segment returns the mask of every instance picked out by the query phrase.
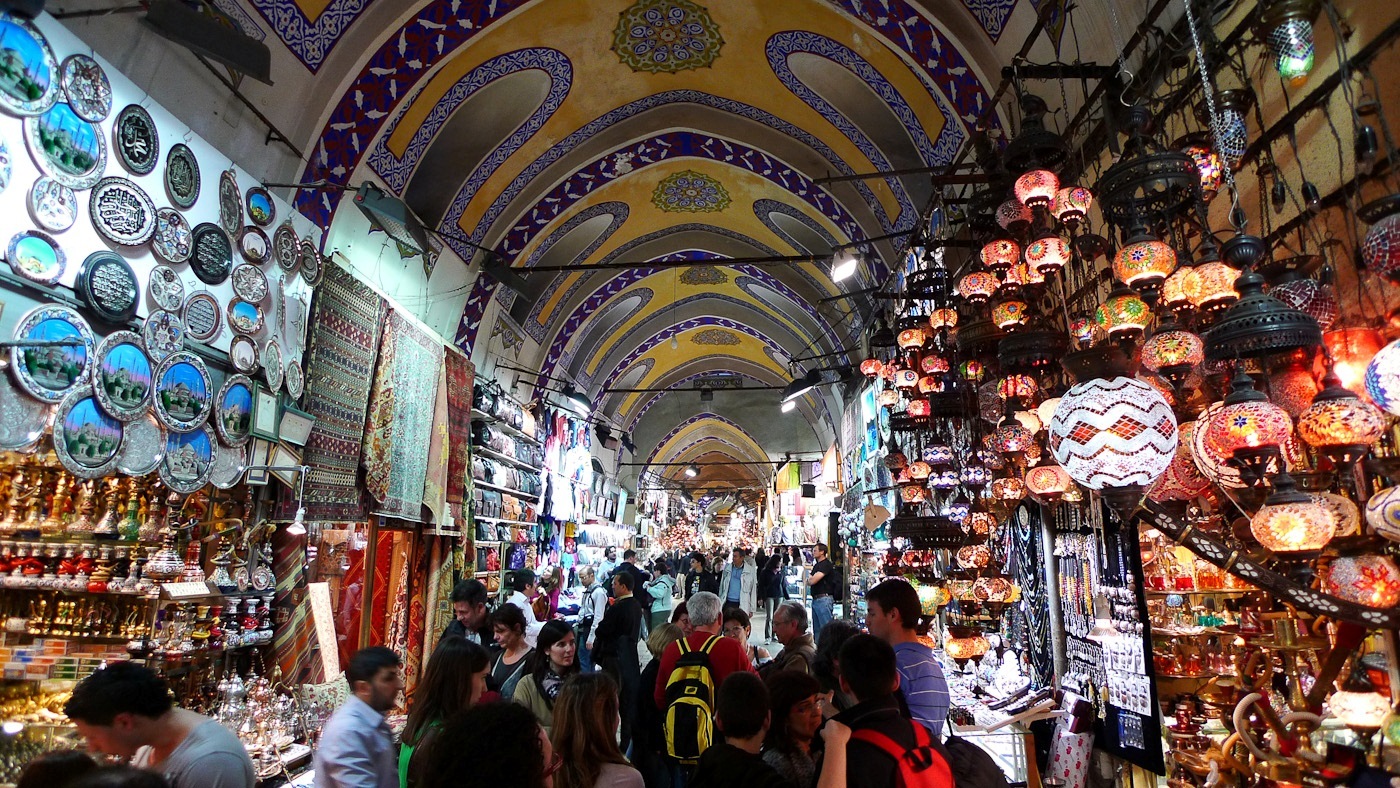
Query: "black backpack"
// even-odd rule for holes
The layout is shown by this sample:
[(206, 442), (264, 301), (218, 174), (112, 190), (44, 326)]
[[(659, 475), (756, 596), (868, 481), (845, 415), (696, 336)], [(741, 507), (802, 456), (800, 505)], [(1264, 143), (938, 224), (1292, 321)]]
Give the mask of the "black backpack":
[(971, 742), (955, 736), (951, 736), (942, 743), (945, 757), (957, 788), (1008, 788), (1009, 785), (1002, 770), (987, 752)]

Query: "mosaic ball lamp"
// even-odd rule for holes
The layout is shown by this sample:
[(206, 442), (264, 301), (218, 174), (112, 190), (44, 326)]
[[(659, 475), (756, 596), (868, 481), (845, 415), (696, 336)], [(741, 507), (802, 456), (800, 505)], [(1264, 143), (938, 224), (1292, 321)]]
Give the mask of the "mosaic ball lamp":
[(1135, 236), (1133, 240), (1119, 249), (1112, 264), (1114, 275), (1117, 279), (1131, 287), (1153, 289), (1159, 286), (1177, 267), (1177, 255), (1170, 245), (1160, 240), (1146, 236)]
[(973, 596), (983, 602), (999, 604), (1016, 601), (1019, 597), (1019, 588), (1013, 584), (1005, 577), (979, 577), (973, 584)]
[(1061, 399), (1049, 424), (1049, 446), (1056, 460), (1074, 481), (1092, 490), (1150, 485), (1166, 470), (1176, 453), (1178, 442), (1177, 424), (1169, 404), (1155, 388), (1137, 379), (1119, 376), (1111, 379), (1094, 378), (1076, 384)]
[(1160, 374), (1175, 385), (1179, 385), (1194, 367), (1204, 361), (1204, 342), (1195, 334), (1186, 330), (1175, 329), (1156, 332), (1143, 344), (1141, 354), (1141, 363), (1144, 368)]
[(904, 350), (908, 350), (921, 348), (924, 344), (927, 338), (926, 334), (922, 328), (915, 327), (905, 329), (900, 332), (897, 337), (897, 343), (900, 348)]
[(1336, 536), (1351, 536), (1360, 533), (1360, 513), (1356, 505), (1347, 497), (1333, 493), (1323, 492), (1312, 492), (1308, 494), (1320, 505), (1330, 510), (1336, 519), (1338, 524)]
[(906, 414), (912, 418), (921, 419), (925, 419), (929, 417), (931, 413), (931, 404), (929, 400), (924, 398), (917, 398), (909, 401), (906, 407)]
[(919, 585), (917, 588), (922, 614), (930, 616), (936, 615), (939, 607), (947, 602), (948, 596), (945, 590), (938, 586), (930, 585)]
[(1200, 176), (1200, 187), (1203, 201), (1208, 203), (1216, 196), (1222, 185), (1224, 173), (1224, 165), (1221, 158), (1207, 141), (1193, 140), (1188, 142), (1180, 149), (1194, 161)]
[(1008, 273), (1009, 278), (1012, 274), (1024, 285), (1037, 285), (1045, 283), (1045, 274), (1033, 267), (1023, 260), (1011, 269)]
[(986, 303), (1000, 286), (1000, 282), (995, 275), (987, 271), (973, 271), (964, 276), (959, 282), (958, 289), (959, 294), (974, 306)]
[(1291, 85), (1296, 87), (1302, 84), (1313, 67), (1315, 55), (1313, 26), (1310, 19), (1300, 16), (1292, 16), (1271, 29), (1266, 40), (1270, 51), (1273, 56), (1276, 69), (1281, 77)]
[(1299, 491), (1292, 477), (1285, 472), (1274, 478), (1274, 490), (1250, 522), (1250, 530), (1259, 543), (1272, 552), (1284, 555), (1315, 552), (1322, 549), (1334, 536), (1339, 524), (1333, 511), (1315, 502), (1307, 493)]
[(885, 364), (880, 373), (882, 379), (886, 381), (892, 382), (896, 373), (900, 368), (900, 364), (896, 361), (892, 361)]
[(926, 374), (936, 375), (948, 372), (950, 368), (949, 362), (945, 358), (935, 355), (926, 355), (920, 361), (920, 370)]
[(1270, 294), (1292, 307), (1312, 316), (1324, 331), (1329, 330), (1339, 317), (1340, 309), (1334, 288), (1312, 279), (1304, 278), (1280, 284), (1270, 290)]
[(1354, 731), (1366, 732), (1368, 745), (1371, 736), (1385, 725), (1392, 712), (1389, 697), (1376, 691), (1369, 681), (1354, 690), (1349, 677), (1342, 690), (1334, 693), (1327, 699), (1329, 714)]
[(1025, 476), (1026, 487), (1030, 494), (1045, 502), (1054, 502), (1061, 498), (1072, 482), (1067, 472), (1058, 464), (1037, 465), (1028, 470)]
[(911, 479), (921, 482), (927, 480), (933, 472), (930, 464), (922, 461), (916, 461), (908, 465), (908, 473)]
[(1189, 421), (1178, 425), (1178, 447), (1170, 463), (1162, 475), (1148, 491), (1148, 498), (1155, 502), (1178, 501), (1189, 501), (1205, 493), (1210, 488), (1210, 481), (1198, 468), (1193, 458), (1191, 449), (1194, 433), (1200, 423), (1195, 421)]
[(1337, 463), (1344, 464), (1356, 462), (1366, 454), (1371, 444), (1381, 436), (1386, 426), (1386, 419), (1378, 409), (1341, 386), (1340, 379), (1330, 373), (1324, 380), (1325, 387), (1316, 396), (1312, 404), (1298, 419), (1298, 434), (1306, 442)]
[(1294, 363), (1287, 367), (1283, 371), (1273, 375), (1269, 378), (1270, 399), (1285, 410), (1292, 418), (1297, 419), (1309, 408), (1320, 389), (1311, 369), (1302, 363)]
[(1027, 317), (1027, 304), (1020, 300), (1006, 300), (998, 303), (992, 310), (992, 320), (997, 327), (1005, 331), (1013, 331), (1025, 324)]
[(971, 489), (978, 489), (985, 486), (991, 482), (993, 477), (991, 471), (985, 467), (980, 465), (968, 465), (959, 472), (959, 481), (964, 485)]
[(1400, 542), (1400, 486), (1391, 486), (1383, 489), (1373, 495), (1366, 503), (1364, 513), (1366, 523), (1375, 533), (1393, 542)]
[(1079, 186), (1066, 186), (1059, 189), (1056, 194), (1053, 207), (1053, 212), (1061, 222), (1068, 226), (1072, 227), (1083, 221), (1086, 217), (1093, 201), (1093, 194), (1089, 189)]
[(908, 460), (906, 455), (896, 447), (885, 456), (884, 461), (886, 467), (893, 472), (897, 472), (905, 470), (908, 466)]
[(1247, 472), (1242, 478), (1247, 482), (1262, 483), (1265, 466), (1271, 458), (1281, 456), (1283, 445), (1291, 439), (1293, 427), (1292, 419), (1283, 409), (1269, 401), (1262, 393), (1254, 389), (1247, 375), (1240, 373), (1235, 380), (1235, 388), (1223, 402), (1223, 407), (1212, 412), (1208, 418), (1202, 414), (1203, 439), (1214, 455), (1230, 458), (1233, 465)]
[(956, 554), (956, 560), (959, 567), (968, 570), (979, 570), (984, 569), (991, 563), (991, 552), (984, 543), (976, 545), (969, 545), (959, 548)]
[(1323, 343), (1333, 361), (1333, 371), (1341, 380), (1343, 387), (1359, 395), (1370, 396), (1365, 383), (1367, 366), (1384, 347), (1385, 342), (1380, 332), (1373, 328), (1355, 327), (1330, 330), (1323, 334)]
[(1002, 399), (1018, 398), (1024, 401), (1028, 401), (1035, 397), (1040, 388), (1032, 376), (1024, 374), (1013, 374), (1005, 377), (998, 383), (997, 394)]
[(1228, 307), (1238, 300), (1239, 294), (1235, 288), (1235, 284), (1240, 275), (1240, 271), (1220, 261), (1212, 261), (1195, 266), (1196, 278), (1193, 305), (1198, 309), (1204, 311), (1212, 311)]
[(869, 358), (861, 362), (860, 369), (861, 373), (867, 377), (873, 379), (879, 378), (883, 369), (884, 365), (881, 360), (873, 358)]
[(984, 265), (992, 271), (1001, 271), (1009, 269), (1020, 261), (1021, 248), (1015, 241), (1008, 239), (994, 239), (983, 246), (980, 253), (980, 257)]
[(1014, 502), (1022, 500), (1025, 496), (1027, 491), (1024, 481), (1019, 478), (1010, 477), (993, 480), (991, 487), (992, 497), (1003, 502)]
[(971, 504), (965, 501), (950, 501), (944, 503), (940, 510), (940, 515), (960, 525), (965, 522), (970, 515), (971, 511)]
[(988, 651), (990, 646), (986, 638), (979, 632), (970, 628), (950, 627), (944, 642), (944, 653), (961, 665), (965, 665), (968, 661), (981, 659)]
[(935, 445), (926, 447), (921, 451), (921, 456), (924, 461), (936, 466), (944, 466), (953, 464), (954, 458), (953, 450), (948, 445)]
[(900, 497), (904, 504), (914, 504), (923, 503), (927, 498), (927, 492), (925, 488), (918, 484), (904, 484), (900, 486)]
[(1199, 275), (1193, 266), (1180, 267), (1164, 280), (1160, 297), (1165, 306), (1175, 311), (1179, 311), (1194, 307), (1197, 298), (1199, 287)]
[(977, 511), (970, 514), (966, 524), (970, 533), (980, 536), (989, 536), (996, 526), (996, 518), (987, 512)]
[(969, 360), (963, 362), (959, 367), (959, 372), (963, 379), (974, 382), (980, 382), (985, 374), (985, 368), (983, 364), (976, 360)]
[(1392, 415), (1400, 415), (1400, 339), (1380, 349), (1370, 361), (1366, 368), (1364, 379), (1366, 392), (1374, 403)]
[(1048, 235), (1036, 239), (1027, 246), (1025, 252), (1025, 262), (1043, 277), (1052, 274), (1068, 263), (1071, 258), (1071, 251), (1067, 242), (1058, 235)]
[(904, 389), (916, 389), (920, 377), (917, 371), (910, 369), (901, 369), (896, 372), (894, 382), (896, 387)]
[(934, 489), (943, 490), (950, 490), (955, 488), (959, 485), (958, 474), (952, 470), (943, 470), (934, 473), (929, 479), (929, 486)]
[[(1246, 113), (1253, 103), (1253, 95), (1248, 90), (1222, 90), (1216, 94), (1215, 101), (1219, 115), (1219, 123), (1213, 124), (1215, 136), (1219, 143), (1218, 151), (1233, 171), (1238, 169), (1249, 144), (1249, 137)], [(1203, 101), (1201, 109), (1206, 109)]]
[(1043, 430), (1044, 424), (1035, 411), (1024, 410), (1013, 412), (1013, 418), (1029, 431), (1033, 434)]
[(1400, 570), (1389, 556), (1378, 555), (1341, 556), (1332, 562), (1325, 586), (1328, 592), (1350, 602), (1371, 608), (1386, 609), (1395, 607), (1400, 601)]
[(993, 434), (993, 448), (1005, 454), (1016, 455), (1024, 453), (1034, 444), (1034, 435), (1018, 422), (1012, 419), (1003, 421)]
[(877, 394), (877, 402), (881, 407), (890, 408), (898, 404), (900, 397), (899, 393), (892, 389), (884, 389)]
[[(1209, 404), (1198, 418), (1198, 427), (1192, 433), (1192, 456), (1201, 472), (1214, 483), (1224, 488), (1239, 489), (1247, 486), (1230, 454), (1222, 453), (1222, 448), (1219, 443), (1206, 440), (1207, 430), (1199, 426), (1208, 424), (1212, 417), (1225, 406), (1222, 402), (1217, 401)], [(1291, 469), (1302, 459), (1301, 447), (1290, 434), (1282, 449), (1282, 457), (1285, 467)]]
[(1016, 179), (1014, 186), (1014, 191), (1017, 199), (1028, 208), (1048, 208), (1053, 202), (1060, 187), (1059, 179), (1053, 172), (1043, 169), (1036, 169), (1023, 174)]
[(1400, 279), (1400, 211), (1385, 216), (1371, 224), (1364, 237), (1361, 247), (1361, 256), (1368, 269), (1393, 281)]
[(1134, 290), (1124, 287), (1114, 289), (1095, 312), (1094, 323), (1112, 337), (1129, 336), (1143, 331), (1151, 320), (1152, 314), (1150, 309)]
[(995, 219), (1000, 226), (1009, 232), (1017, 234), (1025, 230), (1033, 220), (1033, 214), (1031, 210), (1016, 199), (1008, 199), (999, 205), (995, 213)]
[(933, 330), (942, 329), (946, 328), (950, 329), (956, 327), (958, 323), (958, 315), (955, 309), (948, 308), (938, 308), (931, 311), (930, 316), (930, 325)]
[(926, 375), (920, 378), (918, 389), (921, 394), (941, 393), (945, 387), (943, 380), (940, 376), (930, 375)]

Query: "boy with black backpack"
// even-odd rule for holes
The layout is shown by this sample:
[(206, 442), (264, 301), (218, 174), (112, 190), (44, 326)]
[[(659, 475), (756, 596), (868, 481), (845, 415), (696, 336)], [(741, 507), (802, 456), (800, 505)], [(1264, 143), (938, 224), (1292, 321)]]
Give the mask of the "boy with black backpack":
[(926, 727), (904, 716), (894, 692), (900, 687), (894, 651), (889, 644), (871, 635), (859, 634), (850, 638), (839, 651), (840, 684), (843, 691), (855, 698), (856, 704), (833, 718), (853, 730), (847, 748), (847, 788), (955, 788), (947, 752)]

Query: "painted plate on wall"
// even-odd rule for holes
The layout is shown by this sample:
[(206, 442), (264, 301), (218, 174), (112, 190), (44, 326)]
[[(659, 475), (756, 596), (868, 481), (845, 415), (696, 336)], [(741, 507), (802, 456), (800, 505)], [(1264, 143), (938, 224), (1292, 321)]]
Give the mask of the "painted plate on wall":
[(89, 55), (75, 54), (65, 58), (60, 67), (60, 82), (69, 103), (77, 115), (87, 121), (98, 122), (105, 120), (111, 111), (113, 98), (110, 81), (100, 64)]
[(310, 241), (303, 241), (301, 247), (302, 251), (300, 269), (301, 275), (308, 285), (314, 287), (319, 284), (323, 275), (323, 265), (324, 261), (315, 247)]
[(20, 321), (14, 333), (14, 340), (21, 341), (79, 340), (77, 345), (39, 347), (18, 345), (11, 348), (11, 369), (20, 385), (30, 394), (46, 402), (55, 403), (61, 401), (66, 395), (90, 382), (92, 360), (95, 348), (95, 338), (87, 322), (74, 309), (59, 305), (44, 305), (31, 310)]
[(216, 399), (215, 427), (221, 440), (228, 446), (243, 446), (251, 437), (251, 427), (253, 403), (253, 382), (247, 375), (237, 374), (227, 378)]
[(114, 147), (118, 158), (126, 169), (134, 174), (145, 175), (153, 172), (159, 161), (160, 150), (158, 129), (146, 109), (138, 104), (129, 104), (117, 114), (113, 124)]
[(73, 189), (89, 189), (101, 179), (106, 165), (107, 151), (105, 138), (100, 127), (79, 117), (67, 103), (59, 102), (40, 115), (24, 118), (25, 141), (31, 156), (41, 171)]
[(240, 483), (248, 466), (248, 452), (246, 448), (240, 447), (231, 448), (223, 445), (218, 450), (210, 480), (211, 484), (220, 489), (230, 489)]
[(101, 409), (97, 400), (91, 391), (80, 390), (72, 393), (65, 398), (56, 411), (53, 428), (54, 447), (61, 464), (77, 478), (88, 479), (106, 476), (115, 468), (119, 457), (124, 433), (123, 424)]
[(158, 310), (148, 315), (142, 330), (143, 344), (149, 356), (158, 363), (183, 350), (186, 329), (179, 315), (172, 311)]
[(258, 352), (256, 344), (247, 336), (238, 335), (231, 338), (229, 354), (230, 362), (236, 371), (245, 374), (254, 374), (258, 368)]
[(185, 290), (183, 282), (179, 274), (171, 267), (164, 265), (157, 265), (152, 270), (148, 278), (147, 293), (151, 300), (159, 309), (169, 311), (178, 311), (183, 303)]
[(99, 402), (106, 413), (120, 421), (127, 422), (136, 420), (147, 413), (152, 403), (154, 366), (141, 346), (141, 337), (130, 331), (116, 331), (106, 337), (97, 347), (94, 371), (94, 388)]
[(192, 254), (190, 260), (191, 268), (199, 279), (208, 285), (218, 285), (227, 280), (232, 266), (232, 245), (229, 237), (220, 226), (210, 223), (201, 223), (192, 230)]
[(167, 432), (155, 418), (154, 414), (148, 411), (144, 417), (124, 425), (123, 445), (115, 467), (126, 476), (144, 476), (157, 470), (164, 458), (167, 439)]
[(66, 266), (66, 258), (57, 241), (47, 234), (36, 229), (19, 233), (12, 237), (7, 247), (6, 258), (14, 272), (25, 279), (41, 284), (52, 285), (62, 276)]
[(304, 375), (300, 362), (291, 359), (287, 364), (285, 378), (287, 390), (291, 397), (295, 400), (299, 400), (304, 390)]
[(275, 203), (267, 189), (261, 186), (254, 186), (249, 189), (245, 196), (247, 215), (254, 224), (262, 227), (269, 226), (274, 220), (276, 213)]
[(211, 428), (206, 425), (201, 429), (184, 434), (172, 433), (167, 436), (165, 455), (159, 469), (160, 480), (173, 492), (184, 494), (194, 493), (208, 484), (218, 455), (218, 448)]
[(0, 192), (7, 188), (12, 176), (12, 162), (11, 157), (7, 143), (2, 139), (0, 139)]
[(74, 191), (67, 186), (48, 176), (41, 176), (32, 183), (27, 199), (29, 211), (36, 224), (42, 228), (51, 232), (62, 232), (70, 228), (76, 220), (78, 209), (77, 201)]
[(270, 339), (264, 345), (260, 359), (270, 391), (275, 393), (281, 389), (284, 377), (284, 363), (280, 344), (274, 339)]
[(261, 332), (265, 324), (264, 313), (261, 307), (255, 303), (242, 299), (234, 299), (227, 305), (227, 318), (230, 328), (238, 334), (249, 336)]
[(256, 265), (266, 262), (271, 251), (271, 243), (264, 231), (257, 226), (249, 225), (242, 229), (238, 238), (239, 250), (245, 260)]
[(229, 169), (221, 173), (218, 192), (219, 200), (219, 225), (231, 236), (236, 236), (243, 225), (243, 212), (241, 196), (237, 181), (237, 176), (235, 170)]
[(18, 451), (35, 443), (47, 431), (54, 407), (25, 393), (8, 378), (0, 374), (0, 450)]
[(156, 214), (156, 225), (152, 240), (152, 250), (161, 258), (171, 263), (178, 264), (187, 262), (192, 254), (193, 246), (193, 237), (191, 228), (187, 220), (177, 210), (170, 208), (160, 208)]
[(218, 334), (222, 326), (222, 313), (217, 299), (206, 290), (190, 294), (184, 305), (183, 315), (188, 337), (194, 340), (202, 342), (208, 341)]
[(8, 66), (0, 76), (0, 109), (17, 116), (32, 116), (44, 113), (57, 101), (61, 93), (58, 62), (46, 39), (31, 23), (9, 14), (0, 14), (0, 47), (6, 54)]
[(173, 203), (181, 209), (189, 209), (195, 204), (200, 194), (201, 182), (200, 170), (198, 162), (190, 148), (182, 143), (175, 143), (167, 154), (164, 176), (165, 188)]
[(248, 302), (259, 303), (268, 297), (269, 286), (266, 276), (258, 266), (244, 263), (234, 268), (231, 277), (232, 284), (235, 294)]
[(118, 325), (126, 323), (136, 316), (140, 293), (139, 283), (132, 267), (122, 256), (107, 250), (101, 250), (91, 254), (83, 261), (74, 286), (77, 297), (104, 321)]
[(114, 176), (101, 179), (93, 189), (89, 199), (89, 211), (91, 220), (101, 235), (116, 243), (129, 246), (138, 246), (150, 240), (156, 229), (157, 222), (156, 209), (150, 197), (135, 183), (125, 178)]
[(212, 381), (202, 359), (191, 352), (183, 351), (171, 355), (159, 364), (155, 373), (154, 408), (158, 420), (169, 430), (180, 433), (192, 432), (205, 424), (209, 419), (213, 401)]
[(272, 246), (273, 254), (279, 267), (283, 270), (289, 272), (296, 270), (300, 260), (299, 241), (290, 220), (286, 220), (273, 233)]

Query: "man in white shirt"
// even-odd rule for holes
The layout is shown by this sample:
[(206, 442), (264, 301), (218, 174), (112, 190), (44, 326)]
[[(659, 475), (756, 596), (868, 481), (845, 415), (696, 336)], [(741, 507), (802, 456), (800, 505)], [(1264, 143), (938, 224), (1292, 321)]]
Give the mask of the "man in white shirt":
[(579, 572), (579, 579), (585, 590), (580, 609), (580, 621), (582, 644), (578, 651), (579, 663), (583, 672), (591, 672), (595, 666), (592, 653), (596, 643), (596, 630), (607, 610), (609, 597), (606, 589), (602, 583), (597, 581), (597, 575), (592, 567), (584, 566)]
[(616, 548), (607, 546), (604, 550), (603, 558), (598, 565), (596, 575), (596, 579), (601, 582), (606, 583), (610, 582), (611, 576), (618, 565), (616, 558)]
[(507, 583), (512, 592), (505, 602), (515, 605), (522, 611), (526, 620), (525, 641), (531, 649), (536, 647), (537, 637), (545, 622), (537, 619), (531, 602), (538, 594), (538, 579), (532, 570), (516, 570), (507, 574)]
[(738, 607), (751, 616), (756, 609), (757, 569), (756, 563), (747, 561), (745, 551), (737, 547), (732, 550), (732, 562), (726, 565), (721, 576), (719, 595), (726, 610), (732, 607)]

